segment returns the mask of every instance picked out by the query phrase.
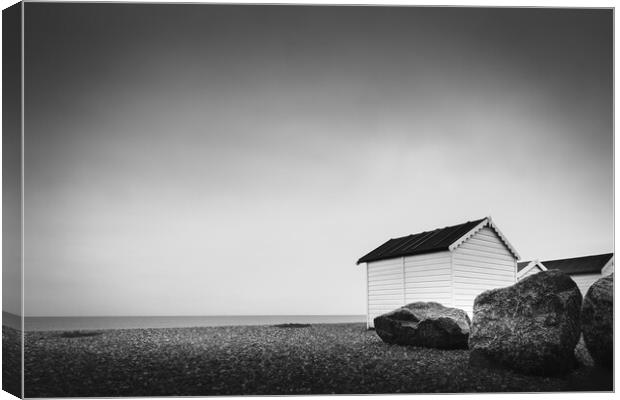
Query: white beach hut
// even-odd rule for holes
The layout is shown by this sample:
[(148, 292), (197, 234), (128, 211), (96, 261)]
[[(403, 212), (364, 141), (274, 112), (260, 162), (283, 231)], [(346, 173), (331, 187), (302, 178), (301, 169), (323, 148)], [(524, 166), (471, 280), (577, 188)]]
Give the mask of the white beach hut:
[(546, 271), (547, 269), (540, 261), (536, 260), (531, 260), (533, 261), (519, 262), (517, 265), (517, 280), (520, 280), (528, 276), (535, 274), (539, 272)]
[(377, 316), (406, 304), (417, 301), (431, 301), (438, 302), (446, 306), (461, 308), (472, 316), (473, 302), (476, 296), (485, 290), (512, 285), (516, 282), (518, 253), (489, 217), (482, 219), (389, 240), (374, 250), (360, 258), (356, 264), (366, 263), (367, 323), (368, 328), (373, 327), (373, 319)]
[(614, 253), (601, 254), (572, 258), (543, 261), (541, 262), (535, 261), (518, 263), (518, 279), (522, 279), (526, 276), (546, 270), (555, 269), (559, 270), (571, 276), (578, 286), (582, 294), (585, 295), (590, 286), (597, 280), (614, 272)]

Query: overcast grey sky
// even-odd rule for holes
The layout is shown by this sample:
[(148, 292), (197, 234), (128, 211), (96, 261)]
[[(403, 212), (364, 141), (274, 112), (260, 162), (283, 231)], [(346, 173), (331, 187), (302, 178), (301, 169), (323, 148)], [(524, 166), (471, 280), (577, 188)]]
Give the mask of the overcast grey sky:
[(354, 265), (357, 259), (389, 238), (490, 216), (524, 258), (554, 259), (613, 251), (612, 14), (610, 10), (484, 9), (351, 7), (71, 4), (27, 3), (26, 7), (25, 170), (25, 315), (364, 314), (363, 267)]

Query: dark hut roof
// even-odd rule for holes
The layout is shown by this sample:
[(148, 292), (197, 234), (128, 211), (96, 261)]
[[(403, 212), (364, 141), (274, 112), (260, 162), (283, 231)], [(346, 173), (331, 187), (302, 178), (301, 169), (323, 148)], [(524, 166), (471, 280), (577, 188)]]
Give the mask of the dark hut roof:
[(526, 267), (532, 263), (538, 268), (543, 270), (547, 270), (547, 268), (540, 261), (536, 260), (532, 260), (532, 261), (521, 262), (517, 263), (517, 272), (519, 272), (523, 271)]
[(528, 261), (524, 262), (518, 262), (517, 266), (517, 270), (520, 271), (528, 265), (529, 265), (531, 261)]
[(565, 259), (561, 259), (545, 261), (541, 263), (548, 269), (556, 269), (568, 274), (600, 273), (603, 268), (613, 256), (613, 253), (607, 253), (605, 254), (595, 255), (580, 257)]
[(391, 239), (359, 259), (356, 264), (406, 256), (429, 253), (448, 250), (451, 245), (473, 229), (487, 218), (485, 218), (474, 221), (470, 221), (457, 225), (432, 230), (397, 238)]

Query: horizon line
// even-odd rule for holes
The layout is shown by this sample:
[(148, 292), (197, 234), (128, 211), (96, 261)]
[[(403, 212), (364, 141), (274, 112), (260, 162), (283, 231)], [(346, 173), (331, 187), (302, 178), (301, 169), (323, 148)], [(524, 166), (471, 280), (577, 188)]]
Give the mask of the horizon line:
[(19, 318), (91, 318), (120, 318), (151, 317), (155, 318), (186, 317), (268, 317), (279, 316), (283, 317), (290, 316), (335, 316), (366, 316), (366, 314), (238, 314), (230, 315), (222, 314), (200, 315), (48, 315), (50, 316), (42, 315), (24, 315), (22, 316), (2, 310), (3, 314), (7, 314)]

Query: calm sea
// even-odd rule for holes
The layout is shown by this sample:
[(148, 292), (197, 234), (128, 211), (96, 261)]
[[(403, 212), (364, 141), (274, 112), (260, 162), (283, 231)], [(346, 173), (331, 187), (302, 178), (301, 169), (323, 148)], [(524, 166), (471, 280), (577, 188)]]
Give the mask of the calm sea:
[[(268, 325), (288, 323), (307, 323), (311, 324), (332, 323), (358, 323), (367, 321), (365, 315), (266, 315), (262, 316), (167, 316), (155, 317), (151, 316), (137, 317), (25, 317), (25, 331), (65, 330), (85, 330), (147, 328), (200, 327), (219, 326), (260, 325)], [(19, 326), (19, 317), (3, 312), (3, 325), (15, 325)]]

